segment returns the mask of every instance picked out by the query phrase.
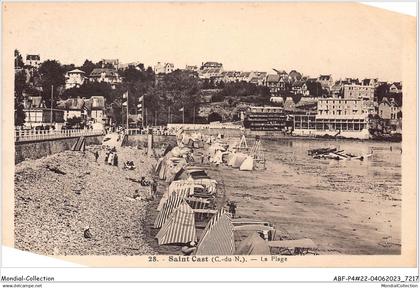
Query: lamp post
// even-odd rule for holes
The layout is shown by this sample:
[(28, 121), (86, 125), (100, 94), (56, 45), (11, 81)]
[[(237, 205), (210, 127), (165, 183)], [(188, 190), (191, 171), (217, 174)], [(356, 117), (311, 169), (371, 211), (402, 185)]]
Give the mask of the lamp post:
[(53, 119), (53, 85), (51, 85), (51, 96), (50, 111), (50, 128), (51, 130)]

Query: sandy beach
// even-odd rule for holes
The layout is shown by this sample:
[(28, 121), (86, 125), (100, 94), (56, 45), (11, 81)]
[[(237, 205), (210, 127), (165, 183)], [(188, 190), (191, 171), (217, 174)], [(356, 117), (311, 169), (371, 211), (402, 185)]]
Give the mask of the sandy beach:
[[(283, 239), (311, 238), (318, 246), (320, 254), (376, 255), (389, 254), (399, 254), (401, 247), (401, 187), (400, 144), (393, 143), (311, 140), (287, 140), (283, 141), (267, 141), (263, 143), (268, 169), (261, 171), (241, 171), (223, 165), (216, 169), (209, 169), (209, 175), (218, 181), (222, 180), (225, 184), (227, 198), (238, 203), (237, 216), (245, 218), (255, 218), (272, 222), (277, 230), (277, 235)], [(316, 160), (306, 154), (309, 148), (336, 146), (354, 153), (364, 153), (374, 151), (372, 159), (361, 161)]]

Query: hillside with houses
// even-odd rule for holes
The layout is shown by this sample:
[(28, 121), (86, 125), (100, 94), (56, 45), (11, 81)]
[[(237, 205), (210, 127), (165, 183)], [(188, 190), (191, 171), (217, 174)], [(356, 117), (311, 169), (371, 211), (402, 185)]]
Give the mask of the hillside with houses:
[[(287, 71), (274, 68), (270, 71), (238, 71), (226, 69), (222, 63), (210, 61), (178, 68), (172, 63), (160, 62), (147, 67), (141, 62), (122, 63), (117, 59), (102, 59), (97, 63), (87, 59), (80, 68), (72, 64), (61, 64), (58, 60), (42, 59), (40, 55), (22, 55), (15, 49), (15, 126), (24, 129), (63, 129), (91, 127), (94, 123), (107, 127), (126, 126), (132, 128), (141, 128), (145, 126), (159, 126), (171, 123), (207, 123), (215, 121), (226, 122), (238, 121), (248, 128), (278, 131), (302, 135), (313, 134), (311, 130), (330, 131), (368, 131), (369, 135), (379, 136), (401, 133), (403, 91), (402, 82), (388, 82), (370, 78), (361, 79), (353, 78), (336, 79), (330, 74), (321, 74), (315, 77), (306, 75), (296, 70)], [(262, 123), (258, 127), (249, 123), (252, 113), (252, 107), (279, 107), (289, 121), (282, 123)]]

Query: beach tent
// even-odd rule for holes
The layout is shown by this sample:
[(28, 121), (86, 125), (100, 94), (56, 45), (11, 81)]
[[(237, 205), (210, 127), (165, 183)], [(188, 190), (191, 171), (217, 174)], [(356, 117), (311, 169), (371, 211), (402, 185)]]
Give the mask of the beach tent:
[(245, 160), (242, 163), (239, 169), (242, 171), (252, 171), (253, 169), (254, 164), (254, 160), (251, 156), (247, 156)]
[(233, 166), (234, 162), (235, 164), (235, 158), (236, 158), (235, 154), (237, 153), (231, 153), (228, 155), (227, 164), (229, 166)]
[(235, 153), (234, 163), (233, 163), (232, 167), (235, 168), (239, 168), (244, 160), (247, 158), (247, 155), (242, 153)]
[(162, 209), (161, 210), (155, 220), (154, 224), (154, 228), (158, 228), (162, 227), (165, 222), (166, 222), (168, 218), (180, 204), (183, 200), (185, 198), (181, 195), (179, 195), (174, 192), (167, 200), (163, 205)]
[(162, 166), (163, 158), (162, 156), (161, 158), (159, 158), (155, 168), (155, 173), (158, 173), (158, 175), (160, 171)]
[(183, 200), (181, 203), (170, 216), (168, 220), (164, 224), (156, 236), (159, 245), (181, 243), (188, 243), (192, 241), (197, 241), (195, 225), (194, 212), (190, 206)]
[(247, 238), (240, 242), (236, 250), (235, 254), (238, 255), (270, 255), (270, 249), (266, 241), (259, 236), (257, 232), (252, 232)]
[(196, 255), (233, 255), (235, 250), (234, 236), (233, 231), (233, 226), (230, 218), (225, 211), (221, 208), (210, 220), (202, 234), (201, 238), (197, 246)]
[(187, 190), (185, 194), (188, 196), (188, 195), (192, 195), (194, 190), (194, 182), (191, 180), (178, 180), (171, 182), (171, 183), (168, 188), (169, 195), (173, 194), (171, 193), (173, 192), (177, 192), (181, 190)]
[(189, 205), (192, 209), (207, 209), (209, 206), (210, 202), (208, 199), (197, 197), (191, 196), (193, 197), (186, 197), (185, 199)]
[(168, 144), (165, 149), (163, 153), (163, 156), (167, 155), (173, 148), (171, 144)]
[(191, 181), (181, 180), (177, 180), (179, 181), (174, 181), (169, 185), (168, 189), (163, 195), (158, 206), (157, 211), (161, 211), (163, 207), (163, 206), (168, 199), (170, 195), (173, 195), (174, 193), (183, 198), (194, 194), (194, 190), (195, 184)]

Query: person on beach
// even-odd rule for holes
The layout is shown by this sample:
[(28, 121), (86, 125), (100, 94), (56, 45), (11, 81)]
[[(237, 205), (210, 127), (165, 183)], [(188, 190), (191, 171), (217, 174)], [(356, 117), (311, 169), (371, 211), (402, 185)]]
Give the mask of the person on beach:
[(235, 218), (236, 210), (237, 206), (236, 205), (233, 201), (228, 201), (227, 206), (228, 204), (229, 210), (229, 212), (232, 216), (232, 218)]
[(140, 185), (143, 186), (148, 186), (148, 184), (144, 176), (142, 176), (140, 181)]
[(113, 166), (117, 166), (118, 168), (118, 157), (117, 153), (112, 153), (114, 154), (113, 161)]
[(111, 151), (107, 150), (105, 155), (105, 159), (104, 160), (105, 164), (108, 164), (108, 160), (110, 155), (110, 152)]
[(97, 162), (99, 157), (99, 155), (98, 151), (95, 151), (94, 155), (95, 157), (95, 162)]
[(197, 249), (196, 244), (196, 242), (192, 241), (191, 242), (181, 248), (181, 252), (186, 256), (190, 255)]
[(157, 189), (157, 185), (155, 181), (153, 180), (151, 180), (149, 184), (145, 186), (150, 186), (150, 191), (149, 189), (150, 193), (149, 198), (150, 200), (154, 200), (155, 198), (156, 193)]
[(113, 165), (114, 161), (114, 159), (115, 153), (113, 152), (112, 151), (109, 155), (108, 159), (108, 163), (106, 164), (110, 165)]
[(153, 200), (154, 200), (157, 192), (157, 182), (154, 180), (152, 180), (151, 185), (151, 195)]

